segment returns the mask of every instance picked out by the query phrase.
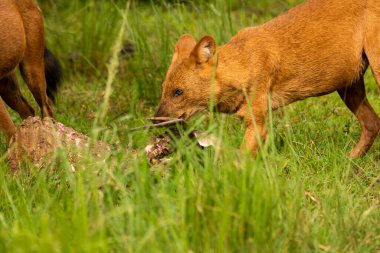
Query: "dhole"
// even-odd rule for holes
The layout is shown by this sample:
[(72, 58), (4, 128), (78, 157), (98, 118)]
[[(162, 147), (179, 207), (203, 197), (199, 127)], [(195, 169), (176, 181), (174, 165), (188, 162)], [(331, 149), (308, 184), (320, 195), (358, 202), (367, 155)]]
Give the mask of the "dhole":
[(362, 131), (359, 142), (351, 153), (351, 157), (363, 156), (371, 147), (380, 130), (380, 119), (367, 101), (363, 76), (369, 65), (379, 86), (380, 84), (380, 0), (309, 0), (295, 7), (286, 13), (260, 26), (243, 29), (226, 44), (217, 48), (214, 39), (209, 36), (203, 37), (198, 43), (189, 35), (182, 36), (176, 44), (172, 61), (163, 84), (162, 96), (156, 116), (180, 117), (186, 119), (197, 113), (207, 109), (213, 96), (219, 112), (232, 113), (246, 120), (246, 130), (243, 147), (255, 155), (258, 150), (259, 142), (265, 140), (267, 134), (266, 119), (269, 110), (274, 110), (282, 106), (311, 97), (323, 95), (337, 91), (347, 106), (355, 115), (359, 121)]
[(31, 0), (0, 0), (0, 7), (0, 95), (2, 99), (0, 99), (0, 128), (4, 133), (8, 141), (15, 131), (15, 127), (4, 105), (3, 100), (23, 118), (34, 115), (34, 111), (22, 96), (18, 86), (15, 73), (15, 69), (19, 66), (23, 77), (33, 95), (40, 107), (43, 117), (51, 117), (53, 116), (47, 92), (46, 80), (48, 80), (48, 92), (52, 96), (60, 80), (60, 70), (58, 62), (50, 52), (45, 47), (45, 42), (43, 21), (41, 12), (37, 5)]

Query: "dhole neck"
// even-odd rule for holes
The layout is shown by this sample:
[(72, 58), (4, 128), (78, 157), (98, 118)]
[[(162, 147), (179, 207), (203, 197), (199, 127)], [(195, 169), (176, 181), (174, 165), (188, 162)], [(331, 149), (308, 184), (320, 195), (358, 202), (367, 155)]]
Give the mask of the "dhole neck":
[(219, 91), (217, 95), (218, 101), (218, 111), (225, 113), (236, 113), (244, 102), (244, 90), (248, 81), (248, 77), (246, 76), (247, 70), (244, 71), (244, 67), (243, 60), (244, 56), (239, 55), (239, 50), (227, 44), (218, 48), (217, 60), (216, 75), (217, 86)]

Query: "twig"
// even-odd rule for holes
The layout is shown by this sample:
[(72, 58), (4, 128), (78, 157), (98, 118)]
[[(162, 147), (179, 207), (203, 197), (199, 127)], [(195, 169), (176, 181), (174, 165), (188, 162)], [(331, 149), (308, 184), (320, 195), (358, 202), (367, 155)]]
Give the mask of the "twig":
[[(186, 122), (182, 119), (172, 119), (170, 120), (155, 124), (147, 125), (140, 127), (130, 129), (127, 131), (139, 131), (141, 130), (155, 128), (159, 128), (171, 126), (175, 125), (179, 123), (183, 123)], [(157, 120), (157, 118), (151, 118), (152, 121), (152, 119)], [(163, 121), (162, 119), (161, 121)]]
[(166, 122), (176, 120), (178, 120), (178, 118), (162, 117), (149, 117), (144, 119), (147, 119), (145, 120), (154, 121), (159, 121)]

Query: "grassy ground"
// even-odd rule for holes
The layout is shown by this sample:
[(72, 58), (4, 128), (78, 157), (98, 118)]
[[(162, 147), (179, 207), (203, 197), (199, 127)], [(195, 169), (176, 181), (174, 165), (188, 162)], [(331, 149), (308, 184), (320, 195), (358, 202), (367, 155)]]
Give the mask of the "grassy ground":
[[(65, 70), (65, 81), (58, 97), (55, 113), (58, 120), (82, 132), (122, 146), (105, 161), (86, 159), (76, 166), (75, 175), (63, 157), (61, 166), (53, 172), (34, 170), (32, 166), (27, 166), (24, 171), (15, 174), (8, 171), (6, 164), (5, 141), (1, 138), (0, 187), (0, 252), (7, 252), (380, 252), (380, 246), (380, 138), (364, 159), (350, 160), (347, 155), (358, 139), (360, 132), (359, 124), (335, 94), (299, 102), (273, 114), (273, 119), (270, 123), (271, 137), (256, 160), (237, 151), (243, 135), (243, 124), (230, 115), (208, 115), (193, 122), (191, 128), (206, 130), (219, 136), (223, 144), (219, 149), (201, 151), (185, 137), (176, 142), (177, 150), (168, 166), (152, 168), (147, 161), (143, 150), (153, 133), (141, 132), (130, 133), (127, 129), (144, 124), (143, 118), (152, 115), (160, 97), (160, 86), (171, 58), (172, 48), (177, 38), (183, 33), (190, 33), (198, 37), (204, 34), (212, 34), (219, 43), (225, 43), (232, 35), (245, 26), (259, 24), (298, 2), (296, 1), (254, 1), (250, 5), (243, 1), (219, 1), (199, 4), (133, 3), (126, 5), (124, 1), (53, 1), (40, 1), (45, 16), (48, 46), (60, 57)], [(369, 72), (367, 79), (369, 99), (380, 114), (379, 90)], [(123, 55), (117, 58), (118, 48), (128, 39), (136, 47), (134, 56)], [(124, 147), (137, 150), (137, 154), (124, 153)], [(13, 115), (16, 122), (21, 120)], [(30, 101), (29, 93), (24, 89)]]

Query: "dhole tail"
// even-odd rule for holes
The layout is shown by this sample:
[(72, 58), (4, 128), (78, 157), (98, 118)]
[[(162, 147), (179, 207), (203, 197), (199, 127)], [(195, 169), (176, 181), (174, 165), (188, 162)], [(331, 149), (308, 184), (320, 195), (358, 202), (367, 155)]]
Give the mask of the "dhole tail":
[(45, 76), (47, 88), (47, 94), (50, 99), (54, 104), (55, 101), (55, 97), (59, 89), (62, 79), (62, 72), (60, 64), (58, 60), (49, 49), (45, 47), (44, 57), (45, 65)]

